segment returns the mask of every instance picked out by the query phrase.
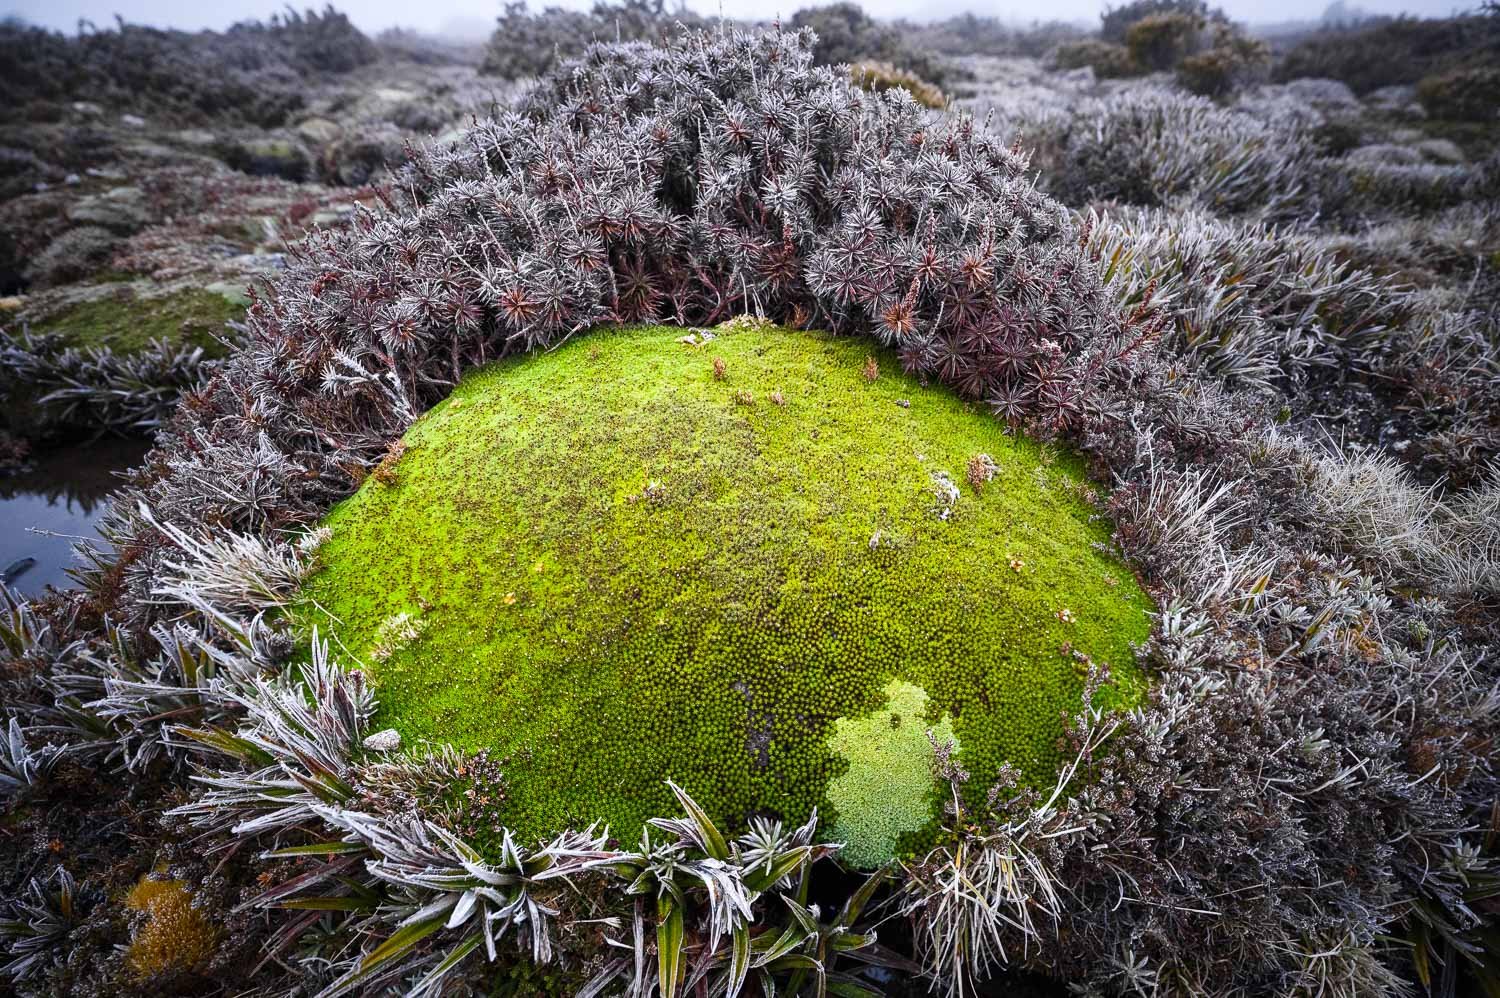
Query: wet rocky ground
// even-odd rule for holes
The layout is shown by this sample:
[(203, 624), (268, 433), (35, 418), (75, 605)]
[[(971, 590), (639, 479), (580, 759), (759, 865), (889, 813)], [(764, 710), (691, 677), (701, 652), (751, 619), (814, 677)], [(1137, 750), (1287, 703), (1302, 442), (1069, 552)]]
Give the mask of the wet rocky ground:
[[(76, 543), (101, 543), (94, 526), (121, 472), (145, 455), (151, 427), (111, 406), (49, 399), (49, 392), (90, 377), (90, 392), (129, 392), (132, 380), (203, 373), (232, 347), (254, 287), (283, 268), (288, 244), (309, 229), (343, 226), (402, 160), (408, 143), (451, 141), (468, 118), (506, 97), (511, 84), (480, 76), (469, 64), (422, 65), (390, 57), (311, 87), (300, 109), (275, 128), (155, 119), (80, 100), (30, 121), (0, 116), (0, 432), (0, 568), (6, 582), (27, 596), (67, 583)], [(119, 385), (98, 384), (98, 354), (106, 355)]]
[[(134, 411), (123, 417), (116, 406), (49, 399), (49, 393), (85, 380), (94, 392), (130, 391), (133, 381), (188, 376), (231, 349), (254, 287), (283, 268), (288, 244), (309, 229), (345, 225), (360, 204), (369, 202), (412, 143), (452, 141), (467, 120), (507, 97), (512, 85), (479, 75), (470, 63), (422, 64), (389, 56), (349, 73), (310, 84), (301, 106), (276, 127), (153, 118), (88, 101), (0, 115), (0, 389), (0, 467), (21, 473), (44, 464), (53, 469), (75, 451), (65, 442), (102, 431), (141, 436), (151, 431)], [(107, 354), (104, 373), (92, 358)]]

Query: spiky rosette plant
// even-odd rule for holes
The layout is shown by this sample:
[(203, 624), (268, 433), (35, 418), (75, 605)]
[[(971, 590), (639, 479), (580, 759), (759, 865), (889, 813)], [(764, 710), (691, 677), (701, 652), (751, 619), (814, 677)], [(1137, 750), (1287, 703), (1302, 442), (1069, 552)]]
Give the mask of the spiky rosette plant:
[[(932, 119), (902, 93), (866, 94), (832, 70), (814, 68), (800, 36), (775, 33), (754, 36), (686, 34), (669, 48), (601, 46), (542, 86), (522, 108), (480, 123), (458, 146), (420, 150), (392, 191), (389, 211), (362, 213), (349, 232), (320, 234), (302, 246), (273, 294), (249, 310), (250, 344), (212, 386), (189, 396), (165, 449), (189, 463), (254, 452), (258, 459), (227, 458), (251, 474), (275, 453), (303, 470), (193, 500), (199, 514), (240, 527), (308, 519), (350, 488), (418, 413), (442, 397), (467, 367), (516, 351), (547, 346), (601, 323), (667, 319), (682, 324), (710, 324), (746, 310), (839, 332), (867, 331), (896, 348), (907, 369), (940, 378), (971, 398), (991, 400), (1012, 420), (1034, 415), (1058, 429), (1079, 420), (1086, 382), (1099, 380), (1111, 357), (1151, 339), (1149, 308), (1121, 319), (1083, 255), (1063, 209), (1036, 191), (1024, 173), (1025, 159), (964, 118)], [(186, 466), (154, 487), (163, 496), (187, 481)], [(245, 503), (244, 487), (268, 500)]]

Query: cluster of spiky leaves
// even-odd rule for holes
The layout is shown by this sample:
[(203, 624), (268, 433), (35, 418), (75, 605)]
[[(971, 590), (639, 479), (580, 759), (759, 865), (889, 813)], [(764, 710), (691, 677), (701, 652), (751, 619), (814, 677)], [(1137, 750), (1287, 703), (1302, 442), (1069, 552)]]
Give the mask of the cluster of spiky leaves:
[(0, 903), (0, 940), (6, 947), (5, 963), (0, 964), (0, 976), (19, 981), (40, 975), (60, 957), (68, 935), (77, 925), (88, 908), (99, 900), (87, 891), (81, 891), (74, 877), (63, 866), (56, 866), (50, 875), (30, 877), (21, 895)]
[[(1444, 239), (1429, 226), (1398, 225), (1371, 248), (1351, 239), (1217, 218), (1197, 210), (1143, 210), (1118, 207), (1085, 218), (1089, 251), (1128, 308), (1149, 302), (1169, 317), (1166, 345), (1217, 381), (1259, 393), (1280, 405), (1279, 417), (1299, 422), (1342, 417), (1349, 409), (1351, 390), (1366, 397), (1364, 417), (1342, 427), (1348, 445), (1373, 446), (1401, 439), (1393, 452), (1422, 479), (1468, 488), (1483, 482), (1486, 467), (1500, 451), (1500, 346), (1491, 335), (1494, 305), (1486, 302), (1485, 267), (1472, 274), (1472, 254), (1488, 224), (1490, 209), (1472, 205), (1452, 214), (1451, 233)], [(1464, 299), (1420, 291), (1373, 268), (1391, 269), (1381, 250), (1387, 240), (1403, 240), (1401, 255), (1420, 258), (1428, 267), (1458, 271), (1468, 288)]]
[[(320, 235), (300, 248), (274, 296), (249, 310), (250, 347), (230, 362), (233, 373), (187, 401), (173, 439), (202, 441), (174, 452), (189, 463), (225, 460), (248, 470), (261, 464), (231, 455), (276, 453), (304, 470), (265, 484), (281, 495), (263, 508), (208, 498), (214, 518), (241, 526), (308, 518), (349, 489), (418, 413), (445, 395), (466, 367), (517, 350), (547, 346), (599, 323), (663, 320), (708, 325), (747, 310), (843, 332), (868, 330), (897, 349), (905, 365), (994, 403), (1013, 419), (1035, 412), (1060, 426), (1079, 418), (1084, 386), (1133, 342), (1150, 338), (1149, 322), (1122, 322), (1083, 255), (1063, 210), (1033, 189), (1020, 158), (965, 118), (932, 123), (904, 92), (864, 94), (834, 71), (813, 68), (803, 38), (773, 32), (752, 37), (688, 34), (667, 49), (604, 45), (536, 91), (523, 108), (480, 123), (460, 147), (419, 151), (396, 188), (393, 211), (361, 214), (348, 233)], [(156, 487), (161, 499), (191, 478), (176, 473)]]
[(1083, 204), (1094, 199), (1110, 199), (1148, 207), (1187, 202), (1212, 211), (1234, 214), (1249, 212), (1272, 219), (1305, 213), (1317, 203), (1320, 190), (1311, 173), (1312, 150), (1300, 135), (1306, 125), (1295, 117), (1261, 118), (1242, 109), (1220, 107), (1208, 99), (1149, 87), (1133, 87), (1111, 97), (1090, 99), (1064, 113), (1023, 114), (1014, 125), (1035, 147), (1049, 190), (1068, 204)]
[[(143, 497), (160, 523), (237, 528), (266, 538), (319, 515), (385, 453), (386, 445), (474, 363), (611, 319), (655, 314), (701, 322), (747, 306), (899, 342), (908, 361), (1037, 429), (1066, 434), (1120, 484), (1111, 502), (1117, 540), (1166, 604), (1148, 659), (1161, 677), (1147, 704), (1107, 741), (1108, 720), (1086, 713), (1074, 731), (1076, 758), (1047, 802), (999, 785), (988, 813), (955, 814), (952, 839), (902, 875), (925, 969), (954, 990), (1007, 964), (1043, 969), (1099, 993), (1400, 995), (1414, 982), (1495, 981), (1493, 803), (1497, 796), (1496, 573), (1452, 574), (1414, 558), (1393, 575), (1392, 550), (1347, 510), (1406, 491), (1401, 474), (1342, 474), (1340, 458), (1271, 428), (1272, 407), (1174, 359), (1152, 305), (1117, 311), (1066, 218), (1020, 179), (1020, 160), (963, 121), (931, 125), (898, 99), (871, 97), (812, 69), (795, 39), (687, 38), (669, 50), (598, 50), (539, 92), (522, 115), (480, 125), (467, 151), (421, 156), (389, 214), (366, 217), (353, 234), (308, 244), (277, 291), (252, 311), (252, 342), (206, 390), (190, 395), (116, 522), (125, 555), (97, 571), (75, 608), (106, 600), (139, 642), (163, 610), (153, 602), (178, 542), (134, 511)], [(417, 855), (417, 897), (370, 893), (377, 862), (351, 808), (327, 803), (344, 792), (296, 717), (272, 721), (247, 693), (228, 710), (297, 743), (289, 753), (245, 740), (219, 719), (221, 747), (251, 757), (216, 780), (271, 770), (265, 792), (225, 783), (264, 818), (286, 800), (294, 827), (260, 826), (331, 854), (297, 884), (342, 883), (331, 896), (360, 950), (333, 972), (437, 970), (468, 930), (486, 884), (486, 914), (507, 911), (531, 888), (523, 875), (403, 831), (391, 855)], [(547, 916), (575, 932), (556, 952), (591, 973), (595, 955), (617, 949), (628, 981), (674, 980), (678, 966), (739, 966), (725, 885), (704, 829), (649, 862), (647, 847), (628, 862), (634, 898), (688, 898), (696, 916), (647, 906), (599, 930), (592, 911)], [(26, 675), (51, 674), (74, 641), (103, 652), (99, 625), (62, 610), (15, 626)], [(849, 934), (791, 915), (751, 939), (751, 962), (790, 937), (806, 972)], [(274, 668), (243, 622), (205, 606), (187, 613), (211, 648)], [(1494, 519), (1491, 489), (1453, 501), (1451, 529), (1476, 535)], [(353, 953), (337, 928), (306, 976), (328, 984), (326, 953)], [(452, 931), (411, 918), (432, 902), (449, 906)], [(1029, 343), (1031, 370), (1012, 371), (1001, 345)], [(914, 289), (915, 327), (884, 308)], [(305, 912), (286, 924), (280, 944), (319, 924)], [(202, 807), (235, 824), (238, 804)], [(349, 681), (326, 671), (300, 690)], [(1330, 505), (1327, 482), (1356, 493)]]
[(1133, 211), (1127, 209), (1088, 220), (1089, 250), (1128, 307), (1150, 300), (1172, 316), (1170, 349), (1194, 360), (1212, 377), (1235, 386), (1295, 396), (1320, 377), (1347, 377), (1353, 364), (1368, 373), (1394, 329), (1410, 318), (1413, 306), (1408, 296), (1368, 271), (1352, 267), (1312, 238), (1267, 226), (1222, 221), (1199, 212)]
[(1069, 205), (1082, 206), (1099, 199), (1146, 207), (1189, 207), (1213, 213), (1278, 222), (1302, 222), (1322, 214), (1352, 226), (1372, 216), (1435, 211), (1466, 201), (1492, 202), (1500, 188), (1500, 162), (1495, 159), (1466, 165), (1376, 161), (1324, 155), (1312, 137), (1320, 116), (1296, 102), (1242, 102), (1225, 107), (1206, 98), (1144, 83), (1127, 86), (1105, 98), (1090, 98), (1067, 108), (1017, 109), (1005, 124), (1032, 146), (1048, 191)]
[[(251, 681), (227, 694), (245, 710), (242, 722), (191, 731), (193, 737), (244, 766), (205, 779), (210, 792), (178, 810), (203, 828), (273, 844), (306, 837), (320, 826), (323, 839), (271, 850), (266, 858), (317, 861), (297, 876), (262, 893), (256, 904), (306, 913), (295, 925), (302, 931), (326, 913), (338, 913), (349, 936), (373, 939), (361, 951), (333, 959), (323, 973), (327, 998), (406, 982), (412, 994), (432, 994), (517, 947), (538, 966), (564, 961), (579, 993), (678, 994), (702, 989), (733, 997), (749, 986), (796, 994), (804, 984), (848, 986), (865, 995), (840, 962), (914, 970), (916, 966), (877, 945), (862, 912), (883, 877), (870, 877), (830, 920), (807, 898), (811, 868), (839, 847), (815, 844), (816, 815), (797, 829), (758, 819), (731, 841), (683, 790), (669, 784), (685, 817), (653, 819), (636, 848), (611, 847), (602, 830), (565, 831), (533, 847), (502, 830), (498, 846), (483, 853), (460, 837), (431, 798), (413, 811), (392, 812), (366, 785), (389, 784), (396, 772), (415, 780), (434, 760), (382, 762), (361, 749), (374, 703), (360, 673), (347, 671), (327, 658), (327, 645), (314, 638), (312, 660), (298, 675)], [(440, 779), (462, 784), (469, 765), (439, 756)], [(272, 954), (294, 941), (299, 931), (281, 932)]]
[(198, 344), (152, 340), (144, 349), (118, 352), (107, 345), (70, 346), (63, 334), (12, 334), (0, 327), (0, 398), (14, 408), (10, 420), (24, 419), (26, 425), (15, 427), (30, 433), (62, 426), (87, 426), (125, 432), (139, 432), (157, 427), (172, 413), (183, 393), (198, 386), (217, 365)]

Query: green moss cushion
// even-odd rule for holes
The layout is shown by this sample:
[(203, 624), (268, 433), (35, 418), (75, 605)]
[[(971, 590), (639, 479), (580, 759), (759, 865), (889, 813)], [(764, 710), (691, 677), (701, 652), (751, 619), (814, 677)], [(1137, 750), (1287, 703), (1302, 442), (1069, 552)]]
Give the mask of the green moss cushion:
[(926, 729), (956, 742), (979, 800), (1006, 759), (1039, 783), (1050, 781), (1058, 762), (1059, 714), (1077, 707), (1083, 676), (1076, 650), (1113, 667), (1123, 699), (1141, 692), (1129, 645), (1147, 638), (1149, 602), (1128, 570), (1094, 548), (1108, 536), (1083, 500), (1079, 471), (937, 387), (922, 387), (862, 342), (740, 323), (718, 328), (709, 343), (673, 327), (594, 332), (554, 351), (478, 370), (406, 434), (406, 449), (326, 518), (333, 532), (306, 595), (307, 612), (371, 673), (383, 717), (411, 742), (443, 742), (505, 758), (504, 823), (530, 837), (603, 819), (619, 838), (633, 842), (646, 818), (674, 811), (664, 780), (674, 779), (730, 826), (757, 812), (802, 820), (815, 805), (856, 862), (868, 866), (918, 842), (939, 808)]

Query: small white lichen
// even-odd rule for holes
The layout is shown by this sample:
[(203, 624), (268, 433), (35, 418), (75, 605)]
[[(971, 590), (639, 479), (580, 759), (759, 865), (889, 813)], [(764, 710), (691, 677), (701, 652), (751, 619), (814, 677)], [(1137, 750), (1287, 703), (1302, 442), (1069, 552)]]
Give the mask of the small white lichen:
[(938, 471), (931, 474), (932, 489), (936, 502), (934, 512), (938, 519), (945, 521), (949, 520), (953, 514), (960, 496), (959, 488), (948, 473), (944, 471)]

